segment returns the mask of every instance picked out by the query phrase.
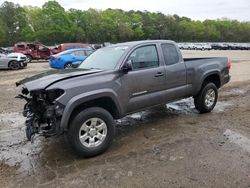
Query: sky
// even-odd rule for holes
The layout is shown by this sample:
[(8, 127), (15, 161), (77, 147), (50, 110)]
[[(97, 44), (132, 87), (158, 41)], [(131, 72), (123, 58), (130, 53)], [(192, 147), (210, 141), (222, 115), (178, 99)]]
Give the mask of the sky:
[[(60, 4), (62, 6), (67, 10), (71, 8), (86, 10), (90, 8), (101, 9), (101, 10), (109, 8), (117, 8), (125, 10), (145, 10), (153, 12), (160, 12), (171, 15), (176, 14), (180, 16), (185, 16), (190, 18), (194, 20), (217, 19), (225, 18), (234, 19), (241, 21), (250, 21), (250, 0), (57, 0)], [(37, 6), (41, 7), (47, 0), (27, 0), (29, 1), (21, 0), (7, 0), (22, 5), (26, 5)], [(1, 5), (5, 0), (0, 0)]]

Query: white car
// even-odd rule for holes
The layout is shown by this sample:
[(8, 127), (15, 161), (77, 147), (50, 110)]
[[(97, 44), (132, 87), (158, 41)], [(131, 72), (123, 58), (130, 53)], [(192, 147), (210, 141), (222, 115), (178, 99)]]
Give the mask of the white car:
[(2, 54), (0, 52), (0, 69), (10, 69), (15, 70), (26, 67), (27, 66), (27, 62), (26, 57), (25, 55), (19, 53), (15, 53), (9, 54), (8, 55)]
[(210, 44), (206, 43), (198, 43), (195, 45), (195, 49), (198, 50), (211, 50), (212, 48), (212, 46)]
[(186, 50), (194, 50), (195, 49), (195, 45), (192, 43), (182, 43), (181, 45), (181, 49)]

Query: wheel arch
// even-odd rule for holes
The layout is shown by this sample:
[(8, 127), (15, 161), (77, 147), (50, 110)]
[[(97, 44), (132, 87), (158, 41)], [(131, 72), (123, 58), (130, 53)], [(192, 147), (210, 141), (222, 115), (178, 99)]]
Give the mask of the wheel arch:
[(72, 62), (68, 60), (61, 60), (61, 66), (62, 64), (63, 68), (67, 68), (66, 67), (67, 64), (71, 64), (72, 66)]
[(8, 63), (8, 68), (10, 68), (10, 64), (11, 62), (15, 62), (18, 63), (18, 61), (16, 60), (10, 60)]
[(213, 72), (212, 72), (206, 75), (204, 78), (202, 82), (202, 86), (206, 83), (210, 82), (215, 84), (218, 90), (221, 86), (221, 80), (219, 72), (215, 71)]
[(215, 84), (218, 90), (221, 86), (221, 81), (220, 72), (218, 71), (211, 71), (211, 72), (204, 74), (204, 75), (201, 80), (201, 82), (200, 82), (198, 87), (196, 87), (196, 91), (193, 96), (195, 97), (195, 96), (199, 94), (199, 93), (206, 83), (211, 82)]
[(109, 112), (115, 120), (120, 118), (122, 113), (120, 105), (115, 96), (116, 96), (113, 92), (107, 91), (105, 92), (92, 94), (90, 93), (74, 97), (68, 102), (64, 110), (63, 115), (61, 121), (61, 125), (62, 131), (64, 131), (68, 129), (69, 125), (69, 123), (74, 116), (78, 112), (89, 107), (99, 107), (103, 108)]

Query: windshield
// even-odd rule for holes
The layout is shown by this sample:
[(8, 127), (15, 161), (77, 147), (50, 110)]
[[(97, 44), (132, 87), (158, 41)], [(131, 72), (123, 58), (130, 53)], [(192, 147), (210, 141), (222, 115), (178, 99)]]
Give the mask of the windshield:
[(96, 69), (109, 70), (113, 70), (117, 64), (119, 60), (124, 53), (128, 46), (110, 46), (112, 47), (108, 47), (99, 49), (92, 54), (83, 61), (78, 68), (89, 69)]

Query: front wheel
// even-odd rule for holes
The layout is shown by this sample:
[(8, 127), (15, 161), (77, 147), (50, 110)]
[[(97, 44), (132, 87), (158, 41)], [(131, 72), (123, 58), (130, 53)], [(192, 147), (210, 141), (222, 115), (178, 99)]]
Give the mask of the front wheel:
[(11, 61), (9, 64), (9, 68), (13, 70), (17, 70), (21, 67), (20, 66), (19, 62), (15, 61)]
[(70, 143), (78, 155), (85, 157), (90, 157), (98, 155), (102, 153), (107, 150), (110, 146), (112, 142), (114, 135), (114, 122), (113, 118), (109, 112), (102, 108), (96, 107), (92, 107), (84, 110), (76, 114), (73, 119), (70, 125), (69, 130), (67, 134), (67, 138)]
[(195, 107), (200, 113), (207, 113), (212, 111), (215, 106), (217, 102), (218, 96), (218, 90), (215, 84), (213, 83), (208, 83), (206, 84), (205, 84), (197, 96), (194, 97), (194, 101)]

